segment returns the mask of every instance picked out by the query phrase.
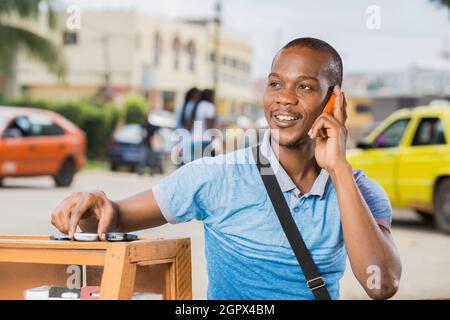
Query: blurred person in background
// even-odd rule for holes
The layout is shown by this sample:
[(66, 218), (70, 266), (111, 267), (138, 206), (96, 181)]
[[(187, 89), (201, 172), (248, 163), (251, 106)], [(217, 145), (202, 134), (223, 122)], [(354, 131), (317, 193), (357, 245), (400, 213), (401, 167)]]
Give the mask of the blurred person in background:
[(200, 99), (193, 107), (190, 115), (184, 118), (184, 127), (191, 132), (189, 141), (183, 141), (182, 159), (184, 164), (202, 157), (205, 150), (209, 145), (210, 151), (207, 150), (205, 156), (214, 156), (216, 152), (212, 149), (213, 137), (206, 131), (215, 128), (216, 122), (216, 108), (214, 103), (215, 97), (214, 91), (210, 89), (202, 90)]
[(155, 134), (159, 128), (159, 127), (152, 125), (148, 120), (148, 116), (141, 124), (142, 130), (142, 135), (141, 150), (142, 154), (141, 157), (141, 161), (138, 167), (138, 174), (143, 175), (148, 164), (151, 170), (150, 173), (153, 176), (155, 169), (158, 169), (160, 173), (163, 173), (162, 166), (157, 156), (153, 150), (152, 145), (152, 139)]
[(193, 87), (186, 92), (184, 101), (182, 106), (178, 107), (176, 111), (176, 118), (177, 120), (176, 129), (185, 128), (185, 122), (186, 118), (189, 118), (189, 116), (192, 112), (193, 108), (201, 98), (201, 92), (198, 88), (194, 87)]

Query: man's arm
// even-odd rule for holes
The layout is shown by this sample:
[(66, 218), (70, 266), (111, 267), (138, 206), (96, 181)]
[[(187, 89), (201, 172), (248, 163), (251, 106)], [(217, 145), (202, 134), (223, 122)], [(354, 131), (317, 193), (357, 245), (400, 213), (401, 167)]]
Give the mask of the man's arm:
[[(342, 224), (344, 239), (352, 269), (356, 277), (370, 297), (376, 299), (386, 299), (395, 294), (398, 288), (401, 272), (401, 264), (399, 254), (389, 231), (378, 225), (360, 192), (353, 175), (352, 169), (345, 156), (347, 132), (345, 125), (347, 116), (345, 98), (339, 86), (334, 86), (334, 92), (336, 96), (333, 115), (323, 112), (315, 121), (309, 133), (310, 138), (315, 140), (315, 158), (320, 167), (325, 168), (330, 174), (337, 192)], [(372, 284), (366, 283), (374, 270), (379, 270), (380, 284), (379, 288), (372, 288)], [(376, 272), (372, 276), (377, 277)]]
[(73, 194), (60, 203), (52, 215), (52, 223), (59, 231), (68, 234), (72, 239), (78, 225), (83, 231), (90, 232), (97, 232), (102, 240), (106, 240), (104, 233), (111, 231), (118, 231), (127, 232), (140, 230), (159, 226), (167, 223), (158, 206), (151, 190), (149, 190), (128, 198), (115, 202), (107, 198), (105, 193), (101, 191), (85, 192), (78, 192)]
[[(382, 226), (378, 225), (359, 190), (354, 178), (351, 165), (343, 165), (340, 167), (330, 171), (330, 175), (337, 192), (345, 244), (353, 272), (369, 296), (374, 299), (386, 299), (392, 297), (398, 289), (401, 272), (401, 266), (399, 254), (389, 230)], [(379, 269), (380, 281), (375, 281), (371, 284), (371, 276), (376, 276)], [(376, 285), (377, 282), (381, 285), (377, 289)]]

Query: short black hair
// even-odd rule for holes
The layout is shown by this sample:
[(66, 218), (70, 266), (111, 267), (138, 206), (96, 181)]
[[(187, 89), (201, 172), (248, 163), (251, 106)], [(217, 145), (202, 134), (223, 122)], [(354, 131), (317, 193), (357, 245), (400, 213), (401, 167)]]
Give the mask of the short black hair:
[(207, 101), (213, 103), (214, 103), (215, 95), (215, 93), (213, 89), (205, 89), (201, 91), (201, 96), (200, 100)]
[(338, 85), (341, 86), (343, 78), (343, 65), (342, 60), (339, 54), (331, 45), (324, 41), (319, 39), (308, 37), (301, 37), (293, 40), (286, 44), (281, 50), (282, 50), (294, 47), (299, 47), (310, 48), (310, 49), (329, 54), (331, 61), (327, 69), (327, 76), (330, 86)]

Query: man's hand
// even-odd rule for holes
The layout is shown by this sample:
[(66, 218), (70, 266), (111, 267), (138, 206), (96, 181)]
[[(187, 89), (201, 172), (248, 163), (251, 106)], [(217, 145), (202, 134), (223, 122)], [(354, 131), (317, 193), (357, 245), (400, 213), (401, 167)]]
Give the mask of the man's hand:
[(101, 240), (106, 240), (106, 233), (110, 231), (114, 231), (118, 228), (119, 208), (115, 203), (107, 198), (104, 192), (100, 191), (95, 191), (91, 192), (78, 192), (74, 193), (60, 203), (54, 211), (52, 215), (52, 224), (61, 232), (68, 235), (72, 240), (80, 222), (84, 223), (87, 229), (97, 228), (97, 232)]
[[(339, 87), (335, 86), (333, 92), (336, 96), (333, 115), (323, 113), (316, 120), (309, 134), (311, 138), (315, 140), (315, 157), (318, 164), (329, 172), (337, 193), (342, 225), (343, 236), (352, 270), (358, 280), (371, 298), (376, 299), (387, 299), (394, 295), (398, 288), (401, 272), (401, 264), (399, 254), (389, 230), (378, 225), (356, 183), (351, 165), (346, 160), (345, 152), (347, 133), (345, 122), (347, 117), (345, 97)], [(372, 266), (379, 267), (381, 274), (381, 288), (373, 288), (367, 284), (370, 274), (366, 271)]]
[(336, 97), (333, 109), (333, 115), (323, 112), (315, 121), (311, 129), (308, 133), (311, 139), (315, 139), (315, 158), (319, 166), (329, 171), (335, 170), (343, 164), (347, 164), (345, 153), (346, 148), (347, 132), (345, 125), (347, 116), (346, 111), (346, 103), (344, 95), (339, 86), (334, 87), (333, 93)]

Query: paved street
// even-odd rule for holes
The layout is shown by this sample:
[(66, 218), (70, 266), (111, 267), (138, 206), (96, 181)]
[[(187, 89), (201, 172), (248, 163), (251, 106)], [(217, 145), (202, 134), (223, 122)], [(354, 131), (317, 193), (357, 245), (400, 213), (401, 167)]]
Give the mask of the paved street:
[[(50, 215), (57, 204), (72, 192), (97, 189), (104, 190), (111, 199), (117, 200), (150, 188), (160, 180), (162, 176), (148, 177), (139, 177), (132, 174), (119, 172), (114, 174), (104, 171), (86, 171), (79, 174), (71, 188), (65, 189), (57, 189), (53, 187), (53, 181), (47, 177), (33, 178), (5, 179), (5, 187), (0, 190), (0, 210), (2, 219), (0, 225), (0, 234), (47, 235), (55, 231), (50, 222)], [(399, 291), (395, 297), (396, 299), (450, 298), (450, 235), (443, 235), (434, 230), (432, 226), (426, 225), (416, 218), (414, 214), (407, 210), (396, 210), (394, 214), (393, 234), (401, 253), (403, 265), (403, 273)], [(201, 223), (195, 221), (186, 224), (176, 225), (168, 225), (139, 233), (144, 236), (188, 236), (192, 238), (193, 293), (195, 299), (205, 299), (207, 284), (206, 266), (203, 243), (203, 229)], [(349, 265), (347, 271), (341, 283), (341, 298), (346, 299), (367, 299), (366, 294), (354, 278)]]

